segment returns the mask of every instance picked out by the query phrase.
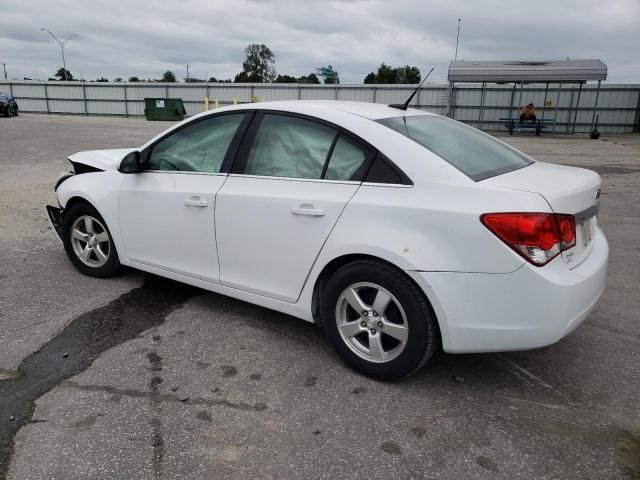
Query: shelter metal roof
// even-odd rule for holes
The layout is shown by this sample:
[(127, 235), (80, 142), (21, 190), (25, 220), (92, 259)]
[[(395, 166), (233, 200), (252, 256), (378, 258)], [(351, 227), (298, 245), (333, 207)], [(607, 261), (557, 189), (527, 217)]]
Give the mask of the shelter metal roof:
[(535, 83), (558, 82), (585, 82), (589, 80), (605, 80), (607, 76), (607, 67), (601, 60), (594, 59), (590, 60), (504, 61), (454, 61), (450, 63), (448, 74), (448, 80), (454, 82), (524, 82)]

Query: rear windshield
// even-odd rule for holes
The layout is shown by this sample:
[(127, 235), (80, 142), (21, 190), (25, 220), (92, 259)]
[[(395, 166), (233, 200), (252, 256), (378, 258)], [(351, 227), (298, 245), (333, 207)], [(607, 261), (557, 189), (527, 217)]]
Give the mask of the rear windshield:
[(408, 137), (441, 157), (475, 181), (479, 181), (528, 166), (532, 161), (485, 133), (456, 121), (443, 117), (427, 115), (396, 117), (378, 120), (382, 124)]

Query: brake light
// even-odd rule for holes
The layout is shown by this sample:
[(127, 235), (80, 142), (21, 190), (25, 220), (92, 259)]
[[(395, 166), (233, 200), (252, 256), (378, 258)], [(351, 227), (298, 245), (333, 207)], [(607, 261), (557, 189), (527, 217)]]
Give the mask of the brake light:
[(480, 218), (483, 224), (493, 233), (515, 251), (535, 266), (542, 266), (549, 262), (563, 251), (573, 247), (576, 243), (575, 219), (572, 215), (544, 213), (484, 213)]

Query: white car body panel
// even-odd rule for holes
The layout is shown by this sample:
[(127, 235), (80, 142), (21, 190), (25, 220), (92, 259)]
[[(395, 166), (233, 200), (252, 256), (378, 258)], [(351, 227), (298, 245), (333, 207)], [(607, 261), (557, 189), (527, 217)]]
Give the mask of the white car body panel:
[[(90, 202), (106, 221), (123, 264), (286, 313), (313, 322), (314, 288), (325, 266), (346, 255), (365, 255), (382, 259), (405, 271), (424, 290), (438, 318), (445, 351), (458, 353), (536, 348), (556, 341), (577, 326), (588, 315), (604, 287), (609, 247), (594, 218), (589, 219), (594, 239), (587, 247), (581, 247), (580, 231), (573, 261), (559, 257), (543, 267), (534, 267), (499, 240), (478, 220), (481, 214), (491, 212), (536, 212), (575, 213), (593, 206), (600, 183), (599, 175), (586, 170), (540, 163), (477, 182), (414, 141), (370, 119), (426, 113), (414, 110), (402, 111), (375, 104), (304, 101), (238, 105), (200, 114), (177, 124), (142, 146), (142, 150), (164, 135), (197, 118), (228, 110), (267, 109), (310, 115), (339, 125), (364, 139), (389, 158), (411, 179), (414, 185), (397, 185), (258, 177), (248, 175), (159, 172), (125, 175), (116, 171), (121, 159), (135, 149), (80, 152), (69, 159), (106, 171), (73, 176), (62, 183), (56, 193), (63, 209), (74, 196)], [(292, 211), (308, 207), (324, 215), (301, 215)], [(185, 205), (185, 200), (206, 202), (206, 206)]]
[(217, 193), (227, 179), (227, 175), (166, 172), (145, 172), (135, 175), (126, 175), (119, 192), (119, 217), (124, 254), (129, 260), (162, 268), (215, 283), (219, 283), (219, 269), (214, 222), (214, 215)]
[(216, 231), (219, 256), (221, 260), (221, 284), (290, 302), (295, 302), (299, 296), (310, 268), (347, 203), (359, 187), (360, 182), (347, 182), (317, 181), (300, 179), (231, 175), (218, 194), (216, 205)]
[(80, 163), (95, 168), (106, 171), (113, 171), (117, 170), (121, 162), (126, 155), (139, 149), (135, 148), (127, 148), (125, 149), (119, 149), (99, 150), (79, 152), (68, 157), (70, 161)]

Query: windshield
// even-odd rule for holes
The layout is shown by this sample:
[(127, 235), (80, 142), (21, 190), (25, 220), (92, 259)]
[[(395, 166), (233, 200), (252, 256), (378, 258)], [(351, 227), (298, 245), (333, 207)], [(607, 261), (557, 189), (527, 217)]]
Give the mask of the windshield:
[(418, 115), (405, 117), (396, 117), (378, 120), (378, 122), (408, 137), (441, 157), (475, 181), (479, 181), (528, 166), (532, 161), (485, 133), (448, 118), (428, 115)]

